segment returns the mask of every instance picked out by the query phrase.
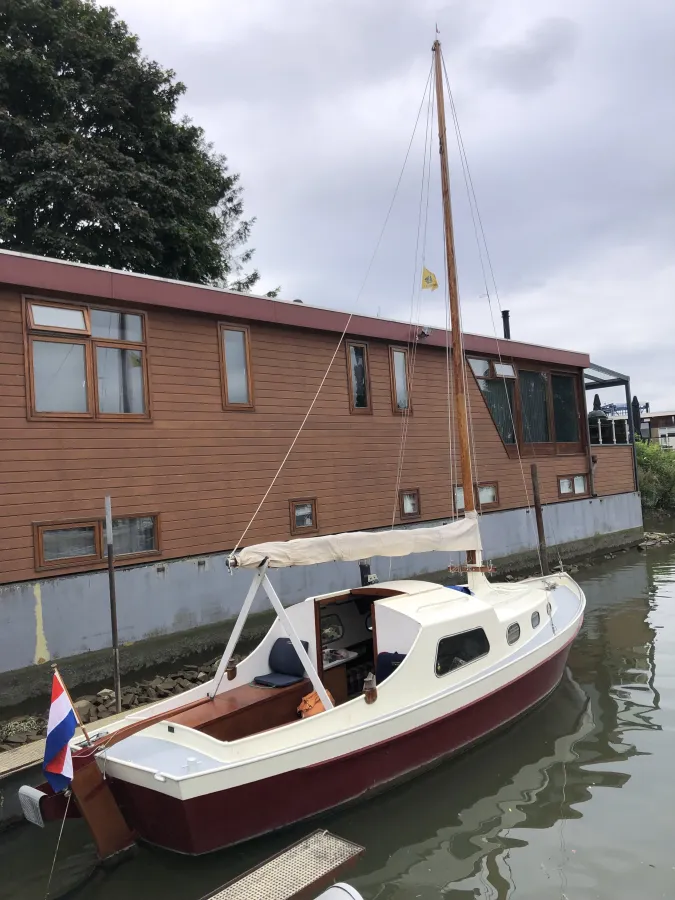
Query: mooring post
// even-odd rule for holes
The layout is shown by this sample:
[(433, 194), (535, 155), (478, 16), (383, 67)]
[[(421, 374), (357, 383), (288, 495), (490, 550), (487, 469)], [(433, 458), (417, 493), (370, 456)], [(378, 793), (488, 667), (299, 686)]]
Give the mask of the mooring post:
[(537, 464), (531, 464), (531, 472), (536, 522), (538, 538), (540, 560), (543, 574), (546, 575), (550, 574), (548, 562), (546, 541), (544, 527), (542, 507), (539, 486)]
[(117, 713), (121, 713), (121, 685), (118, 634), (117, 610), (116, 603), (116, 590), (114, 564), (113, 535), (111, 503), (111, 496), (106, 496), (105, 500), (107, 553), (111, 622), (113, 657), (113, 669), (114, 687), (116, 702), (115, 708)]

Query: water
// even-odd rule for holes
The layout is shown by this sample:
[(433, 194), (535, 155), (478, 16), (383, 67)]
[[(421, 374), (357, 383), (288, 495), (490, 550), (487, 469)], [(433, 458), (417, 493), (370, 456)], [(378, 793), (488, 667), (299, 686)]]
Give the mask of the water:
[[(528, 900), (661, 898), (675, 895), (675, 858), (672, 821), (675, 786), (675, 545), (651, 550), (646, 556), (631, 552), (576, 576), (587, 593), (588, 607), (584, 627), (571, 652), (569, 672), (553, 698), (511, 730), (470, 753), (373, 800), (236, 849), (193, 860), (142, 847), (136, 857), (111, 872), (94, 871), (94, 850), (82, 822), (67, 821), (50, 897), (80, 883), (73, 896), (87, 900), (196, 899), (320, 825), (367, 847), (365, 856), (347, 877), (367, 900), (463, 900), (477, 898)], [(42, 831), (30, 826), (0, 836), (0, 898), (43, 899), (58, 834), (56, 825)]]

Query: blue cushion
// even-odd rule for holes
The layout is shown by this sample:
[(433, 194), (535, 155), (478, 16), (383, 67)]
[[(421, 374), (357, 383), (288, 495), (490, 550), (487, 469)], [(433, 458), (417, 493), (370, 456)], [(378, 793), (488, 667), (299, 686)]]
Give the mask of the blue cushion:
[(377, 655), (376, 670), (376, 683), (379, 684), (392, 674), (394, 670), (398, 667), (405, 657), (406, 654), (386, 652), (382, 652)]
[(270, 674), (254, 677), (254, 683), (262, 686), (273, 687), (285, 687), (302, 681), (304, 677), (300, 676), (288, 675), (280, 673), (268, 673)]
[(449, 585), (445, 585), (446, 588), (458, 591), (472, 596), (473, 592), (467, 586)]
[[(298, 676), (298, 680), (302, 678), (304, 674), (304, 666), (290, 640), (287, 636), (276, 640), (270, 652), (269, 659), (269, 666), (272, 672), (287, 675)], [(308, 642), (301, 641), (303, 647), (307, 652), (309, 646)]]

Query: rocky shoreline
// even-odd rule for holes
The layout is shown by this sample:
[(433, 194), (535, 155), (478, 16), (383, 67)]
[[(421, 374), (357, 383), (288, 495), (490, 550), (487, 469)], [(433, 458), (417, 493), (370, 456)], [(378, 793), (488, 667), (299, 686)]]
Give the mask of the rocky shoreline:
[[(164, 698), (179, 694), (211, 679), (215, 674), (221, 657), (216, 658), (200, 665), (186, 665), (173, 675), (157, 675), (151, 679), (138, 681), (134, 685), (123, 685), (121, 703), (123, 711), (129, 711)], [(30, 716), (18, 717), (0, 723), (0, 753), (9, 751), (46, 736), (48, 709), (43, 716)], [(72, 699), (82, 722), (85, 726), (114, 715), (116, 711), (115, 691), (105, 688), (95, 694), (85, 695)]]
[[(173, 675), (157, 675), (151, 679), (142, 680), (122, 687), (122, 710), (127, 711), (178, 694), (209, 680), (214, 676), (221, 658), (217, 657), (211, 661), (198, 665), (185, 665)], [(44, 715), (18, 717), (0, 723), (0, 753), (13, 750), (25, 744), (46, 737), (48, 709)], [(113, 690), (105, 688), (96, 693), (74, 698), (74, 704), (85, 726), (115, 714), (115, 695)], [(647, 548), (675, 543), (675, 533), (645, 532), (643, 541), (637, 547), (638, 551), (646, 552)], [(566, 571), (573, 574), (607, 560), (629, 552), (626, 547), (567, 567)], [(506, 581), (520, 580), (512, 575), (506, 575)]]

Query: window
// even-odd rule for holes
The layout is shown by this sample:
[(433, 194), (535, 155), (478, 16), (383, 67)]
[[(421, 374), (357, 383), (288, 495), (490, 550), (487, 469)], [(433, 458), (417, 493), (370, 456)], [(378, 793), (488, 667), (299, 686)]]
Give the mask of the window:
[(291, 534), (302, 534), (319, 530), (316, 512), (316, 498), (310, 499), (290, 500)]
[(419, 516), (421, 511), (419, 489), (413, 489), (411, 490), (402, 490), (399, 492), (400, 506), (400, 514), (402, 519), (409, 518), (415, 518)]
[(67, 412), (74, 414), (89, 415), (90, 411), (87, 370), (86, 344), (70, 342), (62, 340), (48, 340), (33, 338), (30, 344), (32, 352), (32, 364), (33, 410), (34, 414)]
[[(105, 539), (105, 521), (98, 518), (64, 523), (38, 523), (34, 527), (36, 569), (102, 565), (105, 560), (107, 551)], [(143, 556), (159, 552), (159, 523), (157, 514), (113, 519), (113, 546), (115, 557)]]
[(576, 382), (573, 376), (553, 373), (551, 377), (555, 434), (557, 442), (574, 443), (579, 442), (579, 425), (578, 410), (576, 398)]
[(515, 389), (515, 374), (514, 367), (510, 364), (501, 364), (485, 359), (468, 358), (468, 362), (475, 376), (481, 392), (502, 440), (506, 444), (515, 444), (516, 438), (514, 425), (515, 417), (514, 393)]
[[(474, 485), (474, 490), (476, 506), (481, 510), (499, 506), (499, 501), (498, 486), (495, 482), (491, 484), (484, 484)], [(464, 498), (464, 490), (463, 486), (457, 485), (455, 488), (455, 507), (458, 512), (465, 509)]]
[(579, 495), (584, 495), (588, 493), (587, 478), (585, 474), (559, 477), (558, 484), (559, 496), (564, 497)]
[(498, 493), (496, 484), (487, 484), (483, 485), (478, 485), (478, 504), (479, 508), (483, 508), (498, 505)]
[(540, 612), (536, 611), (532, 613), (531, 620), (531, 625), (534, 630), (539, 626), (540, 622)]
[(529, 453), (548, 455), (582, 451), (582, 429), (580, 425), (580, 412), (579, 397), (580, 381), (578, 373), (554, 371), (542, 365), (535, 371), (530, 368), (519, 368), (513, 364), (482, 358), (468, 358), (467, 360), (509, 456), (514, 458), (518, 452), (518, 444)]
[(253, 409), (254, 405), (251, 372), (250, 331), (247, 326), (220, 325), (221, 339), (220, 343), (222, 358), (223, 403), (226, 409)]
[(548, 404), (548, 378), (547, 373), (520, 370), (519, 379), (523, 439), (524, 443), (545, 443), (549, 441)]
[(354, 413), (372, 413), (370, 394), (370, 385), (369, 381), (367, 345), (349, 340), (346, 344), (349, 388), (350, 410)]
[(42, 554), (45, 564), (54, 563), (63, 563), (70, 560), (97, 560), (100, 556), (99, 536), (96, 523), (88, 525), (84, 523), (72, 526), (46, 527), (42, 529)]
[(28, 336), (29, 416), (34, 417), (69, 417), (136, 419), (148, 417), (144, 316), (140, 314), (86, 307), (73, 307), (52, 302), (27, 300), (26, 304)]
[(390, 347), (390, 353), (391, 378), (392, 390), (392, 408), (394, 412), (402, 414), (406, 412), (411, 412), (409, 376), (408, 371), (408, 350)]
[(67, 307), (29, 303), (29, 311), (30, 327), (34, 330), (40, 330), (88, 333), (89, 327), (85, 309), (77, 307)]
[(157, 552), (157, 537), (156, 516), (141, 516), (139, 517), (113, 519), (112, 525), (113, 529), (113, 547), (115, 556), (124, 556)]
[(518, 623), (513, 623), (508, 627), (507, 632), (507, 642), (510, 646), (515, 643), (519, 640), (521, 632), (520, 627)]
[(344, 628), (338, 615), (336, 614), (330, 614), (321, 618), (321, 647), (325, 646), (338, 640), (344, 635)]
[(486, 655), (490, 649), (487, 637), (483, 629), (480, 628), (441, 639), (438, 644), (435, 669), (436, 675), (440, 677), (454, 670)]

